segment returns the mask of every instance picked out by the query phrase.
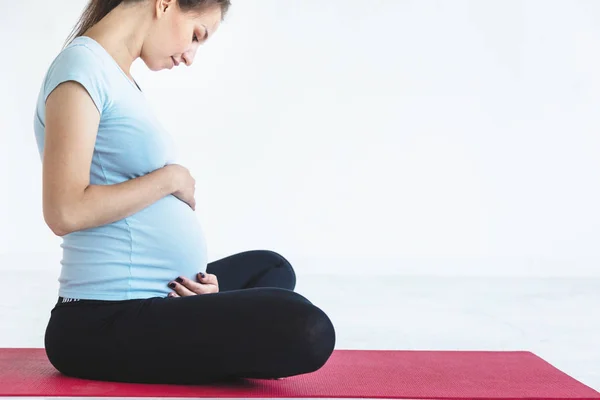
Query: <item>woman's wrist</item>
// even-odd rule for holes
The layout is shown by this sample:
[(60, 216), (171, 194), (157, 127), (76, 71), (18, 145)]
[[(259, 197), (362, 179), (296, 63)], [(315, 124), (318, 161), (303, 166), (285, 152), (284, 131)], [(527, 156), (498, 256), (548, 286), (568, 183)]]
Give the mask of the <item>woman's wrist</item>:
[(178, 191), (179, 187), (177, 169), (173, 163), (162, 168), (163, 175), (161, 178), (163, 183), (161, 186), (165, 187), (168, 192), (168, 194), (172, 194)]

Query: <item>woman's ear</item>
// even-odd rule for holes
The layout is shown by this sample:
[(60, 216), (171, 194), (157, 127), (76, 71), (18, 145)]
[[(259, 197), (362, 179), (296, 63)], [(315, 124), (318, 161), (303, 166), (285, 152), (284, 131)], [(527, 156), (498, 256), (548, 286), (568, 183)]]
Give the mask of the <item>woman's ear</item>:
[(159, 18), (170, 9), (173, 9), (175, 4), (177, 0), (156, 0), (156, 8), (155, 10), (157, 14), (158, 19)]

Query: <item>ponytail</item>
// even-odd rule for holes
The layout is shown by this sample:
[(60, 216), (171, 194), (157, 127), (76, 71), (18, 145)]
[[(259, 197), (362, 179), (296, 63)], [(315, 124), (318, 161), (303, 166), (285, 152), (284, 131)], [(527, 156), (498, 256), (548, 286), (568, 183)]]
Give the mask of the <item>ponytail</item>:
[[(89, 2), (65, 43), (65, 47), (75, 38), (81, 36), (90, 28), (97, 23), (119, 5), (123, 2), (130, 3), (138, 2), (142, 0), (89, 0)], [(179, 6), (185, 11), (202, 8), (213, 5), (220, 5), (223, 18), (231, 4), (229, 0), (178, 0)]]
[(121, 3), (124, 1), (122, 0), (90, 0), (77, 23), (70, 34), (65, 43), (65, 46), (69, 44), (73, 39), (84, 34), (89, 29), (103, 18)]

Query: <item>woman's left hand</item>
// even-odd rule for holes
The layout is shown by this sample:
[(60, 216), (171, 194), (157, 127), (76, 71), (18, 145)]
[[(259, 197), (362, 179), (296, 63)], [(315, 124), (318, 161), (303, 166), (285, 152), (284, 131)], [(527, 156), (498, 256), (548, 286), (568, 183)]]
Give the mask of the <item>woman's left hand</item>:
[(215, 293), (219, 293), (219, 287), (217, 277), (213, 274), (206, 274), (198, 273), (197, 276), (198, 282), (193, 281), (185, 277), (180, 277), (169, 283), (169, 287), (175, 291), (168, 294), (168, 297), (182, 297), (196, 295)]

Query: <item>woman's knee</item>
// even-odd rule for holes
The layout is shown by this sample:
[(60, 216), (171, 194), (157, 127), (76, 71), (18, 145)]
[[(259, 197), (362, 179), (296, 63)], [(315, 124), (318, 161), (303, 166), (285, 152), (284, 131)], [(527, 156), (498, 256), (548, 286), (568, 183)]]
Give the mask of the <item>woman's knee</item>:
[(282, 339), (289, 351), (285, 359), (294, 360), (291, 374), (300, 374), (313, 372), (321, 368), (329, 359), (335, 347), (336, 335), (334, 326), (328, 315), (321, 309), (313, 304), (301, 295), (295, 292), (284, 290), (274, 289), (269, 293), (274, 296), (269, 303), (279, 308), (278, 316), (281, 320), (271, 321), (277, 326), (284, 329), (277, 331), (278, 336), (273, 338), (274, 342)]
[(334, 350), (336, 341), (336, 335), (334, 326), (331, 320), (325, 312), (319, 308), (313, 305), (306, 305), (306, 312), (303, 319), (301, 329), (298, 329), (298, 341), (296, 350), (299, 350), (302, 358), (302, 373), (306, 373), (313, 372), (321, 368), (327, 362)]
[(267, 254), (275, 259), (277, 263), (276, 265), (279, 267), (286, 267), (292, 270), (293, 270), (293, 268), (290, 262), (283, 256), (281, 254), (271, 250), (262, 250), (260, 251), (266, 254)]
[(333, 352), (335, 347), (336, 339), (336, 334), (334, 325), (328, 315), (322, 310), (316, 307), (314, 319), (310, 323), (312, 337), (311, 338), (311, 343), (313, 347), (313, 361), (315, 366), (315, 370), (321, 368), (327, 361)]
[(294, 291), (296, 284), (296, 276), (294, 268), (288, 260), (280, 254), (274, 251), (270, 250), (256, 250), (265, 256), (269, 258), (274, 260), (274, 268), (284, 269), (288, 273), (289, 277), (288, 281), (290, 286), (286, 288)]

